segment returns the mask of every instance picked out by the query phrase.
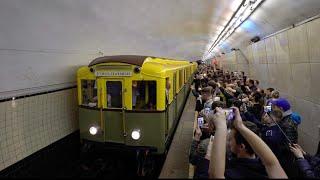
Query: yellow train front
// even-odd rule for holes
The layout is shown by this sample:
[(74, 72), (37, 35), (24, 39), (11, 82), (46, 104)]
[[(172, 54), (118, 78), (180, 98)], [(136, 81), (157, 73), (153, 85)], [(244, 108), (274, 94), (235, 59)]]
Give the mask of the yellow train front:
[(111, 148), (146, 149), (150, 150), (156, 154), (163, 154), (172, 136), (179, 117), (181, 113), (192, 82), (193, 74), (197, 67), (196, 63), (191, 63), (187, 61), (181, 61), (145, 56), (140, 56), (127, 55), (123, 56), (108, 56), (97, 58), (91, 62), (88, 66), (82, 67), (77, 72), (79, 115), (80, 137), (83, 143), (99, 143)]

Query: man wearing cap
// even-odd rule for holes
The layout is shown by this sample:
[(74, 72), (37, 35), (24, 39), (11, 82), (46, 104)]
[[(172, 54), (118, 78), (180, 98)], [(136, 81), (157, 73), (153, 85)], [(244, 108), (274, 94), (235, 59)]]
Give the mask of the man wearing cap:
[(291, 117), (292, 112), (290, 104), (287, 100), (283, 98), (279, 98), (271, 101), (272, 111), (273, 112), (278, 112), (280, 113), (278, 117), (280, 117), (276, 121), (284, 134), (281, 133), (281, 135), (277, 141), (280, 142), (277, 151), (280, 153), (275, 153), (281, 165), (286, 172), (289, 178), (299, 176), (296, 164), (293, 163), (295, 158), (293, 154), (291, 152), (289, 148), (289, 144), (292, 143), (296, 144), (298, 141), (298, 135), (297, 126), (293, 121)]

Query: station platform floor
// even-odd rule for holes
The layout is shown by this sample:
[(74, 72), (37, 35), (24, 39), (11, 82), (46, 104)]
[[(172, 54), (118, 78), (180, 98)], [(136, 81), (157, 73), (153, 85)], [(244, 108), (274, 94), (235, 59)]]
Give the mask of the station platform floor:
[(165, 161), (159, 177), (160, 178), (193, 178), (193, 167), (189, 163), (189, 153), (192, 140), (193, 136), (195, 116), (195, 108), (196, 100), (192, 93), (190, 92), (183, 111), (171, 144)]

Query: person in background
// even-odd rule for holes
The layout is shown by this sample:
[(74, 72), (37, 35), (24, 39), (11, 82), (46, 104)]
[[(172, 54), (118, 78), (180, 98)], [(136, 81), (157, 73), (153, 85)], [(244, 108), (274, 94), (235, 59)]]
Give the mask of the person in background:
[(265, 92), (266, 96), (266, 100), (269, 100), (271, 98), (271, 94), (274, 90), (274, 88), (267, 88)]
[(253, 79), (249, 79), (249, 77), (246, 82), (247, 87), (246, 85), (245, 88), (246, 88), (245, 93), (247, 94), (251, 94), (253, 92), (257, 91), (257, 87), (255, 85), (255, 81)]
[(251, 106), (248, 106), (247, 109), (251, 114), (255, 116), (255, 117), (259, 122), (261, 119), (261, 118), (263, 111), (263, 104), (265, 103), (261, 103), (262, 95), (258, 92), (257, 91), (253, 93), (251, 99)]
[(211, 150), (210, 148), (212, 143), (213, 137), (206, 138), (202, 140), (201, 141), (202, 132), (198, 126), (195, 131), (195, 134), (191, 144), (190, 152), (189, 157), (189, 162), (193, 165), (195, 166), (194, 177), (195, 178), (208, 178), (208, 169), (207, 165), (210, 160)]
[(271, 97), (269, 100), (268, 99), (266, 103), (269, 107), (271, 105), (270, 102), (278, 99), (279, 97), (280, 99), (280, 95), (279, 91), (274, 90), (274, 91), (271, 92)]
[(208, 108), (211, 109), (212, 104), (213, 100), (212, 93), (212, 87), (206, 87), (201, 90), (201, 97), (200, 95), (197, 99), (196, 106), (195, 112), (196, 111), (200, 112), (202, 109)]
[(260, 93), (261, 90), (259, 86), (260, 82), (258, 80), (254, 80), (254, 84), (256, 87), (258, 92), (259, 91)]
[(262, 129), (263, 139), (268, 139), (267, 144), (272, 148), (280, 162), (285, 171), (290, 178), (299, 176), (297, 169), (299, 169), (293, 164), (294, 160), (294, 156), (291, 152), (289, 148), (290, 143), (296, 144), (298, 140), (298, 135), (297, 126), (292, 119), (291, 114), (292, 114), (291, 107), (288, 101), (284, 98), (280, 98), (275, 100), (270, 101), (272, 109), (270, 113), (266, 113), (269, 117), (272, 123), (276, 123), (275, 124), (266, 129)]

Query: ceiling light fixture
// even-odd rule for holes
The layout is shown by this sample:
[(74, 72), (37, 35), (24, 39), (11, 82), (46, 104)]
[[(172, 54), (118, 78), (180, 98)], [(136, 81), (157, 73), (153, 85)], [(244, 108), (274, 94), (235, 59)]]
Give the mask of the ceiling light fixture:
[(226, 41), (227, 38), (231, 36), (236, 29), (256, 10), (265, 0), (242, 0), (241, 4), (239, 6), (229, 21), (220, 33), (214, 42), (209, 49), (207, 54), (210, 54), (215, 47), (225, 41)]

